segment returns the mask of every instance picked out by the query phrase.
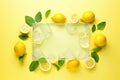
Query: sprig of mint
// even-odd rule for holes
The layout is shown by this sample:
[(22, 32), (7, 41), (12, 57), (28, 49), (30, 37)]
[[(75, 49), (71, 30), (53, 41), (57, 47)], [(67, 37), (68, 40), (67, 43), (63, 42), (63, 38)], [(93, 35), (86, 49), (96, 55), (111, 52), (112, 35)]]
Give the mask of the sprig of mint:
[(92, 32), (95, 32), (96, 31), (96, 27), (95, 23), (92, 27)]
[(91, 49), (95, 52), (97, 52), (101, 50), (103, 48), (99, 47), (98, 47)]
[(29, 24), (27, 25), (32, 26), (35, 22), (33, 18), (29, 16), (25, 16), (25, 20), (26, 24)]
[(58, 72), (62, 66), (63, 66), (65, 62), (65, 58), (61, 58), (57, 61), (59, 62), (55, 64), (53, 64), (56, 68)]
[(29, 67), (30, 72), (33, 71), (38, 67), (39, 63), (43, 63), (47, 62), (46, 58), (42, 57), (38, 60), (34, 61), (32, 61)]
[(58, 72), (60, 69), (60, 68), (58, 64), (53, 64), (53, 66), (55, 66)]
[(36, 21), (37, 23), (41, 22), (42, 18), (42, 15), (40, 11), (35, 15), (35, 21), (32, 17), (28, 16), (25, 16), (25, 20), (26, 24), (30, 25), (28, 26), (33, 26), (33, 25)]
[(47, 62), (46, 58), (42, 57), (39, 59), (40, 64), (41, 63), (46, 63)]
[(42, 20), (42, 16), (41, 12), (38, 12), (35, 16), (35, 20), (37, 23), (41, 21)]
[(38, 66), (39, 65), (39, 61), (32, 61), (29, 67), (30, 72), (34, 71)]
[(106, 24), (106, 22), (104, 21), (98, 24), (97, 25), (97, 29), (99, 30), (103, 30), (105, 28)]
[(63, 66), (63, 65), (65, 62), (65, 58), (62, 58), (58, 60), (58, 64), (59, 66)]
[(95, 23), (92, 27), (92, 32), (95, 32), (97, 30), (104, 30), (105, 26), (106, 26), (106, 22), (104, 21), (99, 23), (98, 23), (96, 27)]
[(98, 64), (99, 60), (99, 57), (97, 53), (95, 52), (91, 52), (91, 56)]
[(50, 9), (46, 11), (45, 16), (47, 19), (49, 15), (50, 15), (51, 11)]
[(24, 54), (24, 55), (19, 57), (19, 61), (23, 63), (24, 59), (26, 54)]
[(26, 34), (20, 34), (18, 37), (23, 40), (25, 40), (29, 38), (30, 37)]

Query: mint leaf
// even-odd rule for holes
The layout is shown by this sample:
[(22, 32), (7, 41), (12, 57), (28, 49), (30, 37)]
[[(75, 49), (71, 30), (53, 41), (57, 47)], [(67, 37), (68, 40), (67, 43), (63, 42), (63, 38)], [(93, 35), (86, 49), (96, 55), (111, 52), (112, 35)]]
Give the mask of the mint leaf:
[(25, 20), (26, 24), (29, 24), (27, 25), (32, 26), (35, 22), (33, 18), (29, 16), (25, 16)]
[(19, 61), (23, 63), (25, 55), (24, 53), (24, 55), (19, 57)]
[(95, 52), (97, 52), (101, 50), (103, 48), (99, 47), (98, 47), (91, 49)]
[(92, 27), (92, 32), (95, 32), (96, 31), (96, 27), (95, 23)]
[(28, 39), (28, 35), (26, 34), (22, 34), (18, 36), (20, 39), (24, 40)]
[(105, 28), (106, 24), (105, 20), (104, 22), (102, 22), (98, 24), (97, 25), (97, 29), (99, 30), (103, 30)]
[(45, 16), (47, 19), (49, 15), (50, 15), (51, 11), (50, 9), (46, 11)]
[(96, 52), (92, 52), (91, 55), (92, 59), (93, 57), (95, 61), (98, 62), (99, 61), (99, 57), (97, 53)]
[(65, 63), (65, 58), (60, 58), (62, 59), (58, 60), (58, 65), (61, 66)]
[(35, 17), (35, 20), (37, 23), (41, 21), (42, 20), (42, 16), (41, 12), (38, 12)]
[(56, 64), (53, 64), (56, 68), (58, 72), (60, 69), (60, 67)]
[(29, 67), (30, 72), (35, 70), (38, 66), (39, 65), (39, 61), (32, 61)]
[(47, 62), (46, 58), (42, 57), (39, 59), (40, 64), (41, 63), (43, 63)]

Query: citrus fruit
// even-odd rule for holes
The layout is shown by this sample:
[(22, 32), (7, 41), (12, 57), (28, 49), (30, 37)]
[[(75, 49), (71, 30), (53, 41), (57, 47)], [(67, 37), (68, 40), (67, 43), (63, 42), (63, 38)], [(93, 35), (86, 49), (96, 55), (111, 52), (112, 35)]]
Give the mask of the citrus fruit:
[(95, 67), (95, 63), (96, 64), (94, 59), (92, 58), (88, 58), (90, 59), (85, 60), (85, 67), (89, 69), (91, 69)]
[(47, 61), (47, 62), (42, 63), (41, 62), (39, 66), (42, 71), (49, 71), (51, 68), (51, 63)]
[(87, 11), (83, 13), (81, 20), (86, 23), (90, 23), (94, 21), (95, 15), (92, 11)]
[(71, 19), (70, 19), (72, 23), (77, 23), (79, 20), (79, 18), (77, 14), (72, 14)]
[(97, 34), (94, 39), (94, 44), (98, 47), (104, 47), (106, 43), (106, 39), (105, 35), (101, 34)]
[(66, 21), (66, 17), (61, 13), (57, 13), (52, 17), (52, 21), (56, 23), (64, 23)]
[(26, 25), (22, 25), (22, 27), (21, 25), (19, 29), (20, 31), (20, 32), (24, 34), (28, 34), (30, 31), (30, 27)]
[(26, 47), (25, 47), (24, 43), (20, 42), (17, 42), (14, 47), (14, 52), (15, 50), (16, 55), (20, 57), (24, 55), (26, 51)]
[(72, 70), (77, 70), (79, 68), (80, 62), (79, 60), (75, 59), (71, 60), (70, 59), (67, 63), (67, 69)]

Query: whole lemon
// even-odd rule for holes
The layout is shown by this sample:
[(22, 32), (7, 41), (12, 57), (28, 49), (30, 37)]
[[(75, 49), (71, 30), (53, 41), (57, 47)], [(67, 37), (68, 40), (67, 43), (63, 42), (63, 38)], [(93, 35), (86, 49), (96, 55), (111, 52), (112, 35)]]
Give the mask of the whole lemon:
[(16, 55), (20, 57), (24, 55), (26, 51), (26, 47), (25, 47), (24, 43), (20, 42), (17, 42), (14, 47), (14, 52), (15, 50)]
[(52, 21), (56, 23), (64, 23), (66, 21), (66, 17), (61, 13), (57, 13), (52, 17)]
[(94, 44), (98, 47), (104, 47), (106, 44), (106, 39), (105, 35), (101, 34), (97, 34), (94, 39)]
[(71, 60), (70, 59), (67, 63), (67, 69), (72, 70), (77, 70), (79, 68), (80, 62), (79, 60), (75, 59)]
[(95, 17), (95, 14), (91, 11), (87, 11), (83, 13), (81, 20), (86, 23), (90, 23), (94, 21)]

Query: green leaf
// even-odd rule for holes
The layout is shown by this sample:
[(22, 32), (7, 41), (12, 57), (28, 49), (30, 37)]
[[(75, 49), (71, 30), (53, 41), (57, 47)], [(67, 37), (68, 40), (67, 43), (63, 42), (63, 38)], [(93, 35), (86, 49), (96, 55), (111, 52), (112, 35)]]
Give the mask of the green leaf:
[(62, 59), (58, 60), (58, 65), (61, 66), (65, 63), (65, 58), (60, 58)]
[(39, 59), (40, 64), (41, 63), (43, 63), (47, 62), (46, 58), (42, 57)]
[(104, 22), (102, 22), (98, 24), (97, 25), (97, 29), (99, 30), (103, 30), (105, 28), (106, 24), (105, 20)]
[(60, 67), (56, 64), (53, 64), (56, 68), (58, 72), (60, 69)]
[(25, 55), (19, 57), (19, 61), (23, 63)]
[(93, 52), (91, 53), (92, 59), (93, 57), (95, 61), (98, 62), (99, 61), (99, 57), (97, 53), (95, 52)]
[(95, 32), (96, 31), (96, 27), (95, 23), (92, 27), (92, 32)]
[(25, 40), (29, 38), (27, 34), (21, 34), (20, 36), (19, 34), (19, 38), (23, 40)]
[(45, 16), (47, 19), (49, 15), (50, 15), (51, 11), (50, 9), (46, 11)]
[(101, 50), (103, 48), (99, 47), (98, 47), (91, 49), (95, 52), (97, 52)]
[(33, 18), (29, 16), (25, 16), (25, 20), (26, 24), (29, 24), (27, 25), (32, 26), (35, 22)]
[(37, 23), (41, 21), (42, 20), (42, 16), (41, 12), (38, 12), (35, 17), (35, 20)]
[(39, 61), (32, 61), (29, 67), (30, 72), (31, 71), (34, 71), (38, 66), (39, 65)]

